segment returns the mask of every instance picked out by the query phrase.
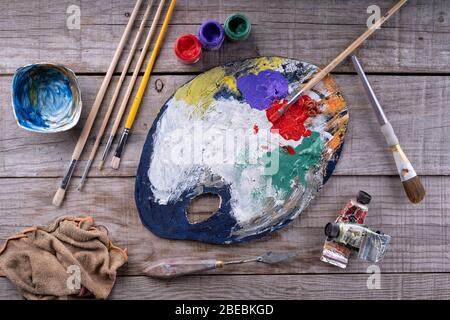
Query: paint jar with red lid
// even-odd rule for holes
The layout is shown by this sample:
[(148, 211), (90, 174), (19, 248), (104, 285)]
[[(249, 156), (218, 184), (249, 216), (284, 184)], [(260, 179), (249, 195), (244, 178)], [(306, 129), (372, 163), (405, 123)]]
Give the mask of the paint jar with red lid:
[(192, 34), (184, 34), (177, 38), (175, 44), (174, 50), (177, 57), (180, 61), (186, 64), (193, 64), (197, 62), (201, 58), (202, 52), (202, 46), (200, 42), (196, 36)]

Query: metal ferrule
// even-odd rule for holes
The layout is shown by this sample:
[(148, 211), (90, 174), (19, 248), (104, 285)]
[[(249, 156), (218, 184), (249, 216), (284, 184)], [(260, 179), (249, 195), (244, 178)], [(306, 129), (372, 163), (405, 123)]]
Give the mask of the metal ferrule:
[[(298, 91), (295, 95), (291, 97), (287, 104), (286, 108), (288, 108), (293, 104), (302, 96), (303, 92), (302, 88), (301, 90)], [(284, 109), (282, 112), (284, 113)]]
[(110, 148), (111, 148), (111, 146), (115, 137), (115, 135), (110, 135), (104, 150), (101, 158), (102, 161), (105, 161)]
[(78, 190), (79, 188), (80, 190), (83, 185), (85, 181), (89, 171), (92, 165), (93, 160), (88, 160), (80, 182)]
[(119, 143), (116, 148), (114, 156), (120, 158), (127, 140), (130, 130), (126, 128), (124, 128)]
[(77, 163), (77, 159), (72, 159), (70, 165), (65, 174), (61, 182), (60, 187), (62, 189), (66, 190), (74, 171)]

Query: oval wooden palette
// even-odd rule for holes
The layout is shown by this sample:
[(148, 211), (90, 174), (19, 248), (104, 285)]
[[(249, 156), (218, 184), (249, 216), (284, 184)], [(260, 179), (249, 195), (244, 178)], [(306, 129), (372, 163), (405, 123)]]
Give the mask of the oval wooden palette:
[[(276, 109), (280, 100), (293, 93), (317, 71), (317, 67), (306, 62), (280, 57), (260, 57), (231, 63), (211, 69), (193, 79), (178, 89), (174, 95), (164, 104), (148, 134), (142, 153), (136, 180), (135, 199), (142, 222), (146, 227), (159, 236), (172, 239), (188, 239), (214, 243), (234, 243), (262, 237), (288, 224), (304, 210), (332, 174), (342, 148), (348, 121), (348, 114), (345, 101), (331, 76), (327, 77), (307, 94), (312, 100), (321, 102), (315, 107), (307, 97), (294, 106), (275, 124), (268, 121), (267, 114)], [(186, 211), (191, 200), (204, 193), (217, 194), (220, 198), (220, 208), (206, 220), (196, 223), (189, 223)]]

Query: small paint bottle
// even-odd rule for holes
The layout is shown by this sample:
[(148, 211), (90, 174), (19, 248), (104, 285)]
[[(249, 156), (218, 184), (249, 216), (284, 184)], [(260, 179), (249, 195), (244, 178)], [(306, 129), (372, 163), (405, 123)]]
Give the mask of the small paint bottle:
[(204, 49), (209, 50), (216, 50), (220, 48), (225, 38), (225, 33), (224, 29), (220, 23), (214, 20), (208, 20), (203, 22), (199, 28), (198, 33), (198, 37)]
[(360, 224), (364, 223), (366, 216), (368, 212), (368, 205), (371, 200), (371, 196), (367, 192), (360, 190), (357, 195), (356, 199), (350, 199), (339, 213), (337, 218), (335, 222), (348, 222)]
[(200, 42), (196, 36), (192, 34), (184, 34), (176, 39), (174, 49), (175, 54), (180, 61), (186, 64), (193, 64), (199, 61), (202, 55), (202, 47)]
[(224, 27), (225, 33), (228, 39), (235, 41), (243, 40), (247, 39), (250, 33), (251, 29), (251, 23), (249, 18), (243, 14), (239, 13), (233, 13), (225, 20)]

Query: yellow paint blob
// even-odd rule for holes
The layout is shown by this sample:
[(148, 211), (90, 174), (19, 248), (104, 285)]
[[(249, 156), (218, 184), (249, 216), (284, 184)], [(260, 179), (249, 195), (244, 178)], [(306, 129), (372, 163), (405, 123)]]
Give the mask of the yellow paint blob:
[(254, 64), (254, 69), (256, 72), (260, 72), (268, 69), (275, 70), (279, 68), (283, 63), (286, 59), (278, 57), (262, 57), (257, 59), (255, 66)]
[(216, 67), (198, 76), (188, 83), (183, 86), (176, 92), (175, 97), (178, 100), (183, 100), (186, 104), (190, 105), (194, 108), (194, 112), (198, 112), (201, 116), (208, 109), (214, 100), (214, 96), (220, 86), (223, 85), (223, 81), (225, 74), (223, 67)]
[(238, 94), (239, 92), (237, 86), (236, 80), (234, 77), (230, 76), (225, 76), (222, 82), (227, 85), (228, 89), (235, 94)]

